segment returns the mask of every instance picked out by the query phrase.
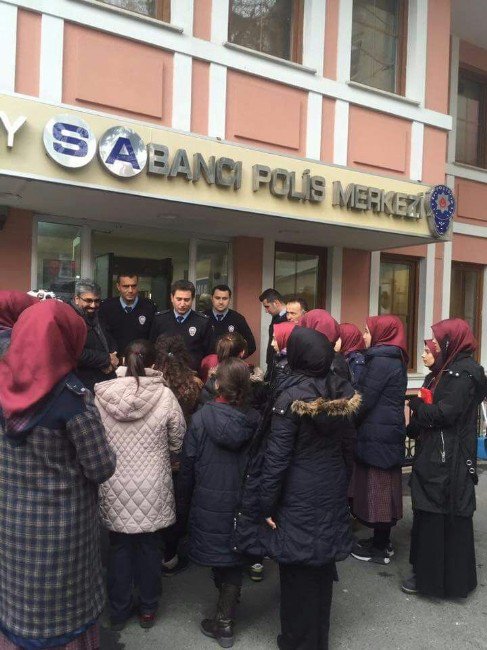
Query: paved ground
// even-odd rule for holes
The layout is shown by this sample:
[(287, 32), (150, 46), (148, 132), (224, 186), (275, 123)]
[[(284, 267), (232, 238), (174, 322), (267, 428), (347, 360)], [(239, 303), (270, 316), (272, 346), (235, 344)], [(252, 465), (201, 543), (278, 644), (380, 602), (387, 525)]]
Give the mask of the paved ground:
[[(399, 588), (400, 581), (409, 573), (408, 556), (408, 539), (411, 522), (410, 497), (404, 496), (405, 517), (395, 529), (393, 541), (397, 550), (396, 556), (388, 566), (369, 565), (350, 558), (339, 566), (340, 580), (335, 587), (332, 611), (331, 650), (428, 650), (487, 649), (487, 464), (480, 468), (481, 475), (477, 492), (478, 508), (475, 519), (476, 541), (479, 587), (466, 601), (444, 601), (404, 595)], [(212, 612), (216, 592), (209, 579), (209, 570), (194, 566), (184, 573), (162, 582), (164, 590), (157, 624), (150, 630), (142, 630), (134, 619), (122, 633), (114, 633), (105, 629), (102, 634), (102, 650), (183, 650), (187, 649), (216, 650), (219, 646), (198, 631), (199, 620)], [(277, 572), (272, 562), (267, 561), (265, 581), (257, 585), (245, 580), (239, 613), (236, 646), (241, 650), (260, 650), (276, 648), (275, 639), (278, 632), (278, 608), (279, 594)]]

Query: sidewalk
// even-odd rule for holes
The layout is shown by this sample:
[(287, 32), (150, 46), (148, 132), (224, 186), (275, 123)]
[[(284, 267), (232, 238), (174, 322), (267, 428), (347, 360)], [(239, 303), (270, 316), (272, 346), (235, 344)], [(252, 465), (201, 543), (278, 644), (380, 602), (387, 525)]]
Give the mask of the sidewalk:
[[(474, 521), (475, 528), (479, 587), (466, 601), (443, 601), (407, 595), (400, 591), (400, 582), (408, 574), (409, 532), (412, 520), (410, 496), (404, 496), (405, 516), (394, 532), (393, 541), (397, 551), (395, 557), (388, 566), (370, 565), (351, 558), (339, 565), (340, 582), (335, 585), (330, 642), (330, 650), (432, 650), (487, 649), (487, 462), (479, 468), (480, 479), (477, 491), (477, 511)], [(199, 633), (199, 621), (213, 611), (216, 592), (210, 580), (208, 569), (193, 566), (184, 573), (163, 581), (163, 596), (156, 626), (150, 630), (142, 630), (134, 619), (122, 633), (102, 632), (102, 650), (188, 650), (193, 649), (216, 650), (219, 646)], [(264, 582), (255, 584), (245, 579), (237, 626), (235, 647), (241, 650), (266, 650), (277, 647), (275, 642), (279, 625), (279, 592), (277, 571), (272, 562), (266, 560), (266, 576)]]

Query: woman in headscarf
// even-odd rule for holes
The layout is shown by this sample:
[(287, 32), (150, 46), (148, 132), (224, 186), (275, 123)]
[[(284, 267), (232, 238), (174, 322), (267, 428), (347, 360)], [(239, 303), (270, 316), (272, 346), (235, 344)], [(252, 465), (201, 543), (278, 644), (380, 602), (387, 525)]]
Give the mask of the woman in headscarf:
[[(346, 559), (352, 547), (347, 498), (347, 474), (341, 450), (341, 434), (344, 423), (358, 408), (361, 400), (349, 383), (329, 372), (334, 353), (331, 344), (323, 335), (306, 328), (296, 327), (287, 340), (287, 350), (290, 373), (282, 385), (282, 391), (274, 405), (270, 431), (266, 440), (260, 487), (260, 507), (263, 541), (266, 553), (279, 563), (281, 586), (281, 633), (278, 639), (279, 648), (287, 650), (327, 650), (333, 580), (336, 574), (335, 562)], [(244, 501), (237, 517), (237, 527), (253, 514), (249, 509), (253, 497), (244, 489)]]
[(18, 291), (0, 291), (0, 358), (4, 355), (10, 342), (11, 331), (13, 326), (22, 312), (29, 307), (39, 302), (38, 299), (31, 296), (26, 293)]
[(271, 341), (271, 345), (274, 350), (275, 354), (269, 378), (269, 384), (271, 393), (273, 393), (278, 385), (286, 376), (288, 372), (287, 347), (287, 342), (291, 333), (296, 326), (296, 322), (284, 322), (273, 325), (273, 337)]
[(418, 395), (409, 400), (415, 422), (420, 427), (421, 447), (414, 461), (410, 484), (414, 517), (411, 541), (410, 561), (413, 567), (413, 575), (403, 583), (403, 590), (409, 593), (419, 593), (430, 596), (451, 598), (466, 597), (477, 585), (473, 524), (473, 513), (475, 509), (477, 416), (479, 404), (487, 394), (487, 385), (484, 369), (471, 357), (477, 345), (469, 325), (461, 319), (447, 319), (433, 325), (433, 343), (442, 354), (442, 366), (430, 385), (434, 402), (428, 405)]
[(361, 374), (365, 364), (364, 353), (365, 345), (362, 333), (356, 325), (349, 323), (340, 323), (339, 328), (340, 336), (335, 345), (335, 351), (341, 353), (347, 362), (352, 385), (356, 386), (359, 382)]
[(52, 300), (31, 306), (22, 313), (13, 328), (9, 350), (0, 363), (0, 650), (59, 648), (74, 650), (94, 650), (99, 648), (97, 619), (103, 609), (104, 593), (99, 545), (98, 484), (108, 479), (115, 471), (115, 456), (108, 445), (99, 414), (90, 395), (73, 373), (86, 338), (86, 327), (82, 319), (66, 304)]
[(364, 368), (357, 389), (362, 395), (362, 404), (357, 420), (357, 438), (356, 461), (350, 488), (352, 514), (363, 524), (373, 529), (373, 538), (357, 542), (351, 555), (358, 559), (387, 565), (394, 552), (390, 539), (391, 528), (402, 518), (402, 466), (405, 454), (405, 428), (404, 401), (407, 385), (407, 354), (405, 332), (401, 321), (397, 316), (385, 315), (367, 318), (364, 339), (366, 347)]

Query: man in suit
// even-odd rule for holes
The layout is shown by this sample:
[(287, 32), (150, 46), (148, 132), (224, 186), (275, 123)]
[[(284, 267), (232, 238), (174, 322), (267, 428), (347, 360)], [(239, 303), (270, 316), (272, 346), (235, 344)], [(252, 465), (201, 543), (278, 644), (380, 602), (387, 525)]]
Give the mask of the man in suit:
[(275, 353), (271, 344), (273, 337), (273, 328), (275, 324), (287, 321), (286, 303), (281, 294), (275, 288), (268, 288), (259, 296), (259, 300), (262, 304), (265, 311), (272, 316), (272, 319), (269, 328), (269, 337), (266, 354), (267, 374), (269, 373)]
[(256, 349), (255, 339), (244, 316), (236, 311), (229, 308), (229, 305), (232, 293), (228, 285), (222, 284), (214, 287), (212, 293), (212, 308), (204, 312), (209, 319), (212, 330), (211, 347), (211, 353), (215, 353), (218, 339), (223, 335), (234, 332), (241, 334), (247, 343), (247, 353), (249, 357)]

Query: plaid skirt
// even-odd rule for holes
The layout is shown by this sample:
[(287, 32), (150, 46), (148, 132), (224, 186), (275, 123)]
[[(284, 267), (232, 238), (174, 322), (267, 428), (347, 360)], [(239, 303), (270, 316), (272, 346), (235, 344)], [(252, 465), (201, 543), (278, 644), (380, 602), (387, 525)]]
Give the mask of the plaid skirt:
[[(90, 627), (90, 628), (67, 644), (50, 648), (49, 650), (100, 650), (99, 625), (96, 623)], [(14, 644), (6, 637), (0, 633), (0, 650), (24, 650), (24, 646)]]
[(403, 516), (402, 489), (402, 472), (401, 467), (396, 467), (386, 470), (355, 462), (352, 477), (349, 488), (349, 495), (352, 515), (369, 527), (379, 525), (395, 525)]

